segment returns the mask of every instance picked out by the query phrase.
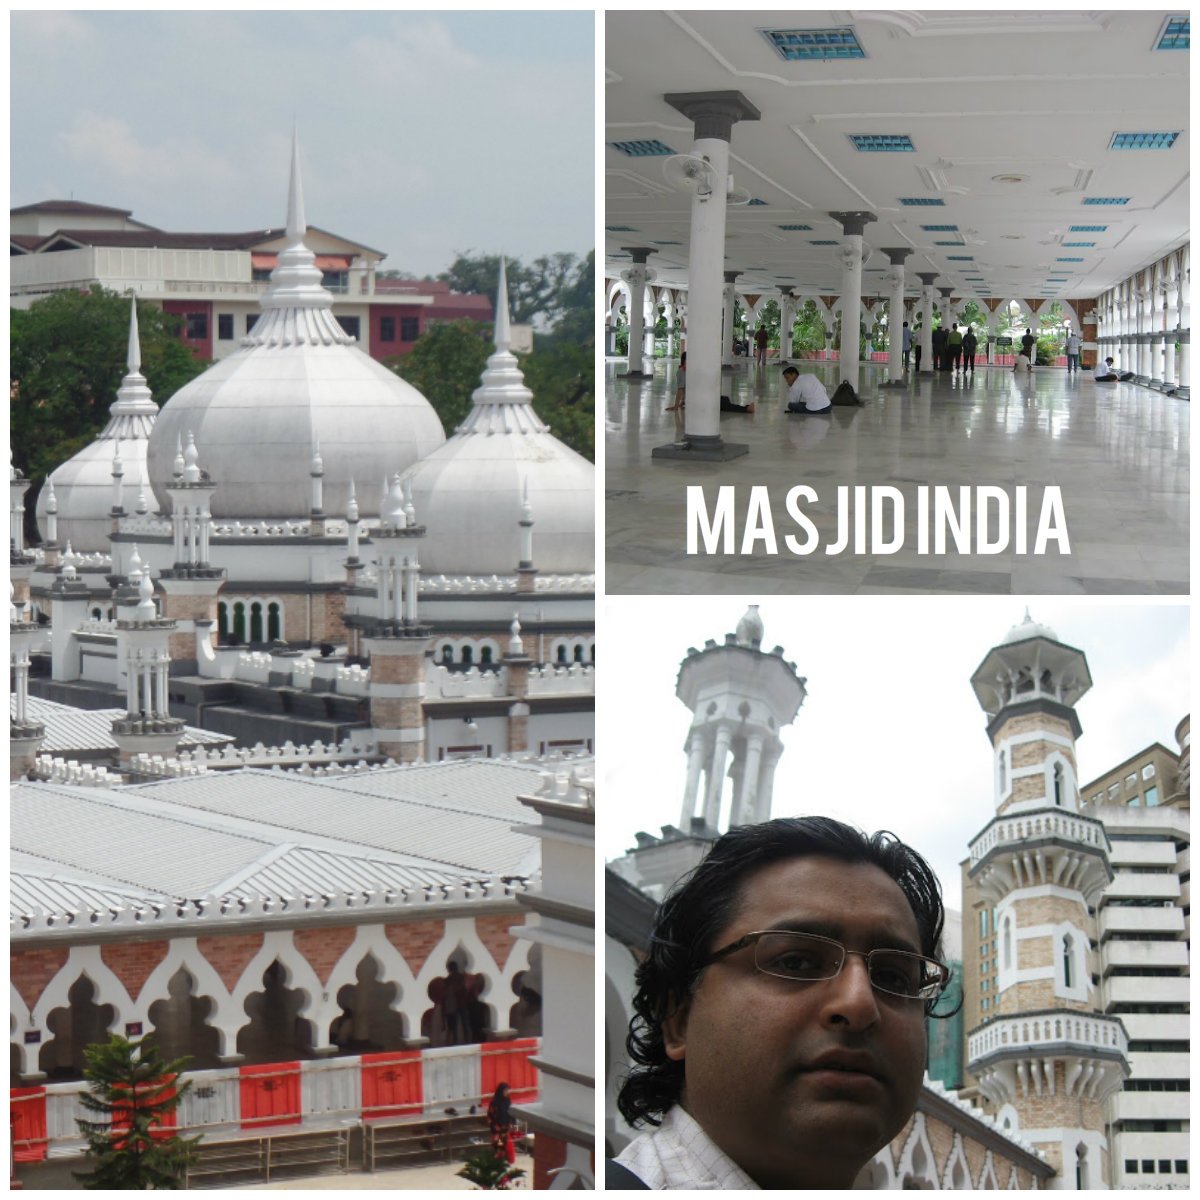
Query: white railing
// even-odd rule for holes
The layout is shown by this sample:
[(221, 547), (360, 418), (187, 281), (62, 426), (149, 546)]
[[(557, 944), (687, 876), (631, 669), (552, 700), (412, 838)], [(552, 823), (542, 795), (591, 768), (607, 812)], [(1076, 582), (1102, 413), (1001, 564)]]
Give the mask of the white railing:
[(1102, 1049), (1123, 1055), (1127, 1054), (1127, 1037), (1119, 1019), (1090, 1014), (1054, 1013), (998, 1019), (968, 1037), (968, 1061), (975, 1062), (991, 1054), (1003, 1051), (1038, 1051), (1049, 1053), (1067, 1046), (1080, 1046), (1091, 1049)]
[(1093, 847), (1104, 853), (1109, 848), (1101, 821), (1056, 809), (1040, 809), (994, 820), (970, 846), (970, 860), (973, 867), (998, 846), (1048, 838), (1058, 838), (1077, 844)]
[(572, 664), (563, 666), (547, 665), (529, 670), (528, 691), (530, 696), (540, 696), (560, 694), (592, 695), (595, 691), (595, 667), (589, 664)]
[(452, 671), (443, 665), (435, 664), (430, 672), (428, 692), (442, 698), (483, 698), (503, 696), (507, 694), (507, 672), (502, 668), (481, 669), (474, 665), (463, 671)]

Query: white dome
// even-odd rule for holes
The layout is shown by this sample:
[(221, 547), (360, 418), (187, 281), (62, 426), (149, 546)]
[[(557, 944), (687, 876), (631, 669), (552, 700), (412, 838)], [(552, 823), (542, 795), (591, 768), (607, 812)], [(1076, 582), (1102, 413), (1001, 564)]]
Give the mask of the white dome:
[(122, 506), (127, 513), (135, 511), (139, 494), (144, 493), (149, 504), (153, 504), (147, 462), (149, 439), (159, 410), (140, 371), (140, 350), (136, 312), (136, 300), (132, 302), (127, 371), (110, 411), (110, 420), (95, 440), (53, 471), (39, 493), (35, 509), (42, 538), (49, 539), (47, 506), (52, 493), (57, 506), (56, 541), (63, 546), (69, 541), (76, 552), (108, 552), (113, 500), (113, 457), (119, 453), (122, 467)]
[(423, 575), (513, 574), (522, 560), (521, 525), (527, 506), (532, 517), (532, 564), (542, 574), (588, 574), (594, 571), (595, 469), (590, 462), (555, 438), (533, 409), (531, 396), (509, 345), (508, 306), (503, 266), (497, 306), (496, 350), (489, 359), (470, 414), (446, 444), (412, 468), (405, 477), (418, 523), (428, 530), (417, 551)]
[(172, 481), (176, 448), (193, 434), (216, 490), (210, 506), (214, 518), (303, 518), (311, 509), (311, 469), (317, 443), (324, 468), (323, 507), (326, 514), (340, 516), (346, 512), (352, 479), (357, 480), (359, 496), (377, 495), (377, 482), (400, 472), (446, 441), (436, 412), (417, 390), (359, 350), (336, 322), (313, 255), (302, 240), (305, 232), (298, 155), (294, 144), (287, 227), (289, 242), (272, 274), (272, 285), (262, 299), (263, 315), (237, 351), (179, 390), (163, 407), (150, 440), (147, 467), (162, 511), (171, 511), (165, 487)]
[(1059, 640), (1055, 631), (1046, 625), (1033, 621), (1027, 608), (1024, 620), (1010, 629), (1001, 641), (999, 645), (1007, 645), (1037, 637), (1041, 637), (1054, 641)]

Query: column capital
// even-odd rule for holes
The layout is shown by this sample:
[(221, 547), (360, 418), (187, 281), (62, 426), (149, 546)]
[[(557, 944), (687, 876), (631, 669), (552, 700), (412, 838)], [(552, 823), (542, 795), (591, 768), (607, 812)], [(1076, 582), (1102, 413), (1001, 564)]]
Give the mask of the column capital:
[(724, 279), (727, 284), (734, 284), (736, 280), (743, 272), (739, 270), (726, 270), (724, 273)]
[(651, 247), (621, 247), (622, 251), (630, 254), (635, 265), (645, 264), (647, 262), (649, 255), (655, 252), (655, 248)]
[(843, 236), (859, 235), (863, 233), (866, 223), (876, 221), (877, 217), (874, 213), (865, 211), (832, 211), (827, 214), (833, 219), (841, 223), (843, 227)]
[(779, 290), (782, 296), (789, 299), (794, 298), (794, 290), (792, 286), (785, 287), (781, 286)]
[(939, 286), (937, 289), (943, 298), (944, 299), (949, 299), (954, 291), (953, 287), (945, 286)]
[(939, 272), (917, 272), (917, 275), (924, 287), (932, 287), (934, 281), (938, 276)]
[(664, 94), (663, 100), (695, 123), (695, 139), (708, 138), (731, 141), (732, 125), (741, 120), (759, 120), (761, 115), (758, 109), (739, 91), (703, 91), (697, 92)]
[(894, 266), (900, 265), (902, 266), (906, 257), (913, 253), (912, 249), (907, 247), (893, 248), (882, 247), (882, 252), (888, 255), (890, 264)]

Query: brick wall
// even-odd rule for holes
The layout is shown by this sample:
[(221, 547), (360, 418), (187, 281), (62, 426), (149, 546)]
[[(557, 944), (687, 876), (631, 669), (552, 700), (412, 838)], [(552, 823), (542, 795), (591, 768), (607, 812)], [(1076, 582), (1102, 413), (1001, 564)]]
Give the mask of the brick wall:
[(415, 976), (420, 972), (434, 947), (439, 943), (444, 935), (445, 925), (444, 920), (385, 925), (385, 935), (389, 942), (399, 950)]
[(222, 936), (202, 936), (197, 939), (198, 948), (202, 956), (213, 966), (226, 988), (232, 991), (248, 964), (263, 946), (263, 934), (257, 933)]
[(51, 949), (22, 950), (10, 954), (10, 980), (28, 1006), (32, 1009), (50, 981), (66, 963), (69, 953), (67, 949)]
[(293, 932), (293, 943), (313, 969), (323, 984), (327, 984), (333, 969), (355, 938), (356, 930), (352, 927), (300, 929)]
[(112, 943), (101, 946), (101, 958), (120, 980), (131, 998), (136, 999), (149, 976), (157, 965), (167, 956), (168, 944), (166, 940), (150, 942)]
[(513, 914), (507, 915), (476, 917), (475, 923), (478, 936), (499, 967), (504, 968), (516, 940), (508, 931), (510, 927), (519, 923), (519, 917)]

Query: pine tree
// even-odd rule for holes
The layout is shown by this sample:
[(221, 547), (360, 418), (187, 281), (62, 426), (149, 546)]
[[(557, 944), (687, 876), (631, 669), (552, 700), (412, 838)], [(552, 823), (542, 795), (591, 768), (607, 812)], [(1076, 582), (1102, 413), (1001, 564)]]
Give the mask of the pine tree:
[(186, 1138), (169, 1133), (164, 1119), (176, 1109), (191, 1083), (177, 1083), (177, 1076), (187, 1065), (186, 1057), (165, 1063), (151, 1039), (135, 1041), (114, 1034), (108, 1042), (86, 1046), (84, 1076), (91, 1088), (79, 1098), (94, 1119), (77, 1119), (76, 1123), (87, 1141), (92, 1170), (75, 1174), (85, 1188), (130, 1190), (173, 1189), (182, 1187), (185, 1170), (194, 1157), (199, 1138)]

